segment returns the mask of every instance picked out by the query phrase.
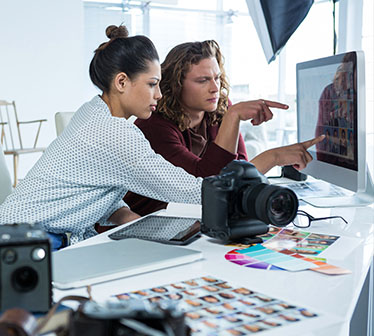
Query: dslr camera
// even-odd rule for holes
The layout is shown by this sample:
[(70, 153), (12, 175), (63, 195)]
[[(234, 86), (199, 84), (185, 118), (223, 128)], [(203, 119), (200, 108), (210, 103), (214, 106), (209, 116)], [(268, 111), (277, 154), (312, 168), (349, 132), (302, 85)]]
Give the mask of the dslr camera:
[(73, 314), (70, 320), (69, 333), (70, 336), (85, 336), (120, 335), (125, 336), (166, 335), (185, 336), (190, 335), (190, 329), (185, 323), (184, 313), (178, 309), (176, 304), (168, 301), (152, 302), (136, 299), (129, 299), (118, 302), (108, 302), (100, 304), (93, 301), (87, 301), (79, 307), (78, 311)]
[(230, 241), (248, 243), (254, 243), (263, 242), (257, 235), (268, 233), (268, 224), (282, 227), (288, 224), (295, 218), (298, 207), (298, 198), (291, 189), (269, 184), (266, 177), (259, 173), (253, 164), (243, 160), (234, 160), (221, 170), (219, 175), (204, 178), (202, 186), (202, 219), (201, 232), (209, 236), (221, 240), (226, 243)]

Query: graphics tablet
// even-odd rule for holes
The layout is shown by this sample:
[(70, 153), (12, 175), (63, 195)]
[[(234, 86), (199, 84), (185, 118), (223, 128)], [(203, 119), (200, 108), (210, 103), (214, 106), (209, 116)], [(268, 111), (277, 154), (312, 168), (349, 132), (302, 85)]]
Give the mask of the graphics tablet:
[(138, 220), (135, 223), (116, 231), (113, 233), (108, 235), (109, 239), (118, 240), (129, 238), (136, 238), (154, 241), (168, 244), (181, 245), (186, 245), (199, 237), (200, 237), (200, 223), (198, 218), (189, 218), (170, 216), (149, 215)]

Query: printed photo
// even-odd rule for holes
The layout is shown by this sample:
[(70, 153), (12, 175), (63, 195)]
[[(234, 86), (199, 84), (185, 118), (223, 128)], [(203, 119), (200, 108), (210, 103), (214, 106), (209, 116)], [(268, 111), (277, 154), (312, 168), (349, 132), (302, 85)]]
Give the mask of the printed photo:
[(247, 332), (255, 333), (263, 331), (269, 328), (262, 326), (258, 323), (254, 323), (252, 324), (245, 324), (241, 327)]
[(162, 296), (155, 296), (153, 297), (147, 298), (148, 301), (152, 303), (159, 302), (164, 299), (163, 298)]
[(263, 325), (265, 327), (269, 327), (273, 328), (278, 327), (284, 325), (281, 322), (281, 321), (274, 319), (266, 319), (264, 320), (260, 320), (256, 322), (260, 325)]
[(138, 298), (154, 296), (155, 294), (150, 292), (149, 290), (137, 290), (139, 291), (134, 291), (130, 292), (130, 296), (134, 298)]
[(230, 289), (233, 287), (226, 282), (220, 282), (222, 283), (218, 283), (214, 285), (222, 289)]
[(165, 296), (165, 297), (172, 300), (177, 301), (178, 301), (183, 299), (183, 295), (180, 293), (171, 293)]
[(223, 331), (218, 335), (223, 336), (239, 336), (246, 335), (246, 333), (237, 329), (227, 329)]
[(120, 300), (129, 300), (131, 298), (129, 294), (128, 293), (124, 293), (122, 294), (118, 294), (114, 296), (116, 297)]
[(225, 301), (230, 300), (235, 300), (239, 298), (241, 296), (237, 294), (232, 292), (224, 291), (226, 292), (221, 292), (216, 295), (218, 296), (222, 299), (227, 300)]
[(168, 293), (168, 289), (167, 291), (166, 287), (153, 287), (155, 288), (151, 288), (150, 291), (156, 293), (160, 294), (164, 294)]
[(211, 295), (208, 295), (200, 297), (200, 299), (210, 304), (217, 304), (221, 302), (221, 301), (218, 297)]
[(245, 296), (247, 295), (254, 294), (254, 292), (246, 288), (242, 287), (238, 288), (237, 288), (232, 291), (234, 292), (241, 295), (245, 295)]
[(197, 311), (193, 311), (191, 312), (187, 312), (185, 313), (185, 317), (188, 319), (197, 320), (203, 318), (203, 316), (199, 313)]
[(309, 310), (302, 308), (303, 309), (299, 309), (298, 312), (304, 317), (309, 318), (318, 316), (317, 314), (312, 312)]

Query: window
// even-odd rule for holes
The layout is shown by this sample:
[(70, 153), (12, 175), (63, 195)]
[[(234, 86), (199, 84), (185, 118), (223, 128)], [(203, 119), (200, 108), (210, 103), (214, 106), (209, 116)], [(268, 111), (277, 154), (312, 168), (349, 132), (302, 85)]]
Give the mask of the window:
[[(278, 60), (268, 65), (265, 59), (259, 39), (248, 12), (246, 1), (214, 0), (178, 0), (176, 5), (168, 3), (174, 1), (163, 1), (159, 0), (151, 2), (146, 8), (138, 1), (128, 1), (115, 3), (111, 0), (110, 5), (104, 1), (85, 1), (85, 14), (86, 58), (85, 62), (87, 67), (92, 57), (93, 50), (102, 42), (106, 40), (104, 33), (106, 27), (111, 24), (120, 24), (124, 22), (130, 30), (130, 34), (144, 34), (149, 36), (155, 44), (162, 61), (171, 48), (182, 42), (214, 39), (219, 43), (225, 58), (225, 66), (231, 86), (230, 98), (234, 103), (241, 100), (261, 99), (269, 99), (276, 100), (278, 96)], [(254, 137), (259, 140), (254, 148), (247, 147), (250, 158), (266, 148), (264, 132), (267, 126), (254, 127), (249, 123), (243, 123), (242, 130), (244, 136), (249, 144), (257, 130), (258, 136)], [(86, 84), (94, 90), (92, 85)]]
[(362, 34), (362, 49), (365, 54), (365, 68), (366, 90), (366, 123), (367, 127), (366, 132), (367, 140), (366, 138), (367, 146), (367, 156), (368, 168), (370, 166), (372, 177), (374, 173), (374, 132), (374, 75), (374, 23), (373, 19), (374, 3), (372, 0), (363, 0), (363, 11)]
[[(277, 100), (287, 103), (290, 107), (288, 111), (274, 110), (274, 120), (259, 127), (254, 127), (249, 123), (242, 123), (241, 131), (248, 142), (247, 149), (250, 157), (265, 149), (296, 142), (296, 63), (333, 54), (333, 5), (331, 0), (316, 0), (306, 17), (275, 61), (267, 65), (258, 36), (251, 20), (245, 0), (155, 0), (147, 4), (139, 1), (111, 0), (110, 4), (105, 1), (85, 1), (86, 64), (87, 68), (92, 56), (92, 52), (101, 42), (105, 41), (104, 31), (107, 25), (125, 23), (130, 30), (130, 34), (145, 34), (151, 38), (159, 52), (161, 62), (173, 46), (183, 42), (210, 39), (215, 39), (220, 45), (226, 60), (225, 66), (231, 86), (230, 97), (233, 102), (243, 100), (264, 99)], [(359, 0), (364, 2), (363, 34), (362, 45), (366, 53), (367, 91), (367, 111), (373, 111), (373, 23), (372, 17), (373, 0)], [(368, 132), (373, 144), (373, 114), (368, 114)], [(249, 145), (255, 133), (259, 145), (252, 150)], [(339, 1), (336, 5), (337, 12), (339, 9)]]

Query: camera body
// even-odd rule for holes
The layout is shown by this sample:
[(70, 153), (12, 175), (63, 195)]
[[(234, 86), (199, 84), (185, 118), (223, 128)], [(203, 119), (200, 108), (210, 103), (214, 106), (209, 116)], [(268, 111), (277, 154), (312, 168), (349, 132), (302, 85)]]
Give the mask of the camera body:
[(149, 335), (149, 332), (142, 332), (142, 327), (151, 328), (168, 334), (172, 331), (172, 335), (181, 336), (190, 335), (190, 329), (185, 323), (184, 313), (177, 309), (177, 307), (173, 302), (163, 301), (156, 303), (152, 303), (148, 301), (136, 299), (130, 299), (117, 302), (107, 302), (103, 304), (99, 304), (93, 301), (87, 301), (73, 314), (70, 320), (69, 333), (70, 336), (81, 336), (122, 335), (124, 336), (129, 335), (134, 336)]
[(0, 226), (0, 311), (4, 311), (11, 308), (22, 308), (32, 312), (46, 312), (50, 309), (52, 301), (51, 266), (51, 257), (50, 244), (48, 236), (39, 225), (27, 224), (8, 224)]
[(267, 178), (257, 171), (254, 165), (244, 160), (234, 160), (221, 170), (219, 175), (204, 178), (202, 186), (202, 219), (201, 232), (207, 235), (225, 241), (223, 242), (234, 241), (239, 242), (246, 238), (254, 238), (257, 236), (268, 232), (268, 224), (272, 224), (278, 226), (284, 226), (288, 224), (295, 218), (298, 207), (298, 200), (295, 194), (292, 190), (278, 186), (269, 184)]

